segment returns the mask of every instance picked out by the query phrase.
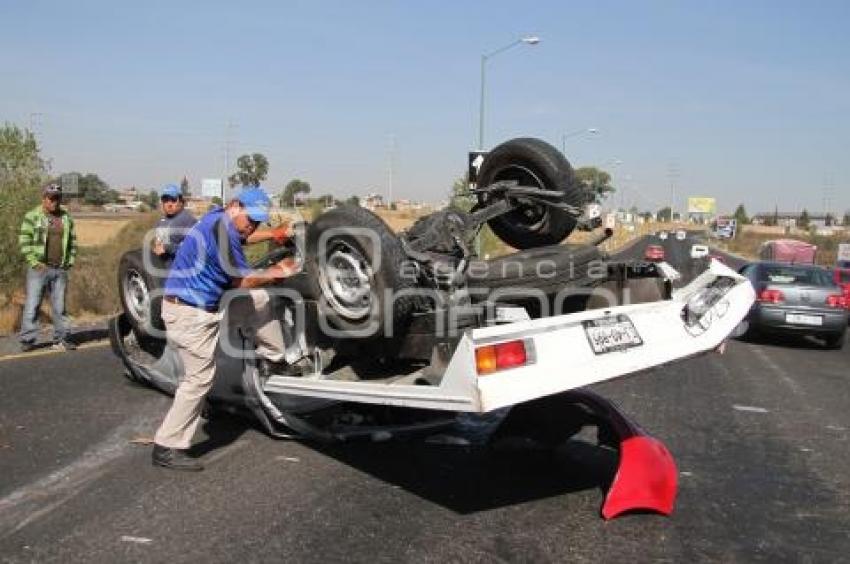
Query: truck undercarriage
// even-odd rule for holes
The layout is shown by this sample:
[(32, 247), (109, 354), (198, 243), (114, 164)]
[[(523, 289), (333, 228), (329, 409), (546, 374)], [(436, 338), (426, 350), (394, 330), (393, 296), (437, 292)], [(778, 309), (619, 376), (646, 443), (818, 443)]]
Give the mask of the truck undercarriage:
[[(428, 432), (455, 424), (459, 414), (486, 414), (509, 408), (498, 429), (520, 428), (534, 410), (576, 406), (584, 417), (557, 430), (538, 429), (536, 433), (564, 440), (588, 423), (604, 428), (621, 453), (620, 468), (602, 510), (606, 519), (629, 510), (648, 509), (670, 514), (675, 496), (676, 471), (670, 454), (609, 402), (582, 387), (718, 349), (748, 311), (754, 294), (745, 279), (718, 262), (682, 289), (671, 291), (676, 272), (666, 264), (613, 260), (595, 246), (611, 234), (605, 231), (589, 244), (559, 244), (575, 228), (594, 229), (599, 219), (583, 215), (584, 196), (574, 187), (568, 162), (556, 150), (536, 140), (514, 140), (494, 149), (482, 165), (481, 188), (472, 192), (478, 203), (468, 212), (450, 209), (427, 216), (397, 236), (377, 216), (361, 208), (340, 207), (317, 217), (291, 244), (276, 250), (255, 266), (262, 268), (288, 255), (303, 261), (303, 272), (269, 290), (291, 343), (314, 359), (307, 374), (263, 373), (256, 366), (252, 327), (222, 323), (215, 384), (209, 402), (225, 409), (251, 413), (272, 436), (328, 441)], [(182, 373), (180, 359), (161, 334), (153, 335), (154, 322), (133, 316), (139, 309), (125, 299), (125, 313), (111, 321), (111, 344), (132, 378), (172, 394)], [(520, 251), (496, 259), (482, 260), (473, 251), (475, 237), (484, 225)], [(246, 299), (235, 291), (221, 305), (226, 311), (229, 300)]]

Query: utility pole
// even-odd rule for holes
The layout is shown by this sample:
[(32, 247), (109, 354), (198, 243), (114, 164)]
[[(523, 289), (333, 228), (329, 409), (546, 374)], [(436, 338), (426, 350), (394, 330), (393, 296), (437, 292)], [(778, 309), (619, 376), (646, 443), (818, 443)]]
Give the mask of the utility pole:
[(823, 193), (823, 199), (822, 203), (824, 218), (826, 221), (826, 216), (831, 213), (833, 190), (833, 184), (831, 176), (824, 176)]
[(389, 153), (388, 157), (389, 161), (388, 166), (388, 184), (387, 205), (387, 209), (389, 209), (393, 200), (394, 170), (394, 166), (396, 146), (396, 138), (395, 134), (389, 134)]
[(39, 145), (41, 144), (41, 129), (43, 122), (43, 114), (39, 112), (34, 112), (29, 114), (29, 129), (35, 138)]
[(225, 204), (225, 184), (229, 182), (230, 158), (232, 148), (234, 132), (237, 126), (234, 122), (228, 120), (225, 130), (223, 169), (221, 188), (221, 196), (222, 204)]
[(44, 164), (48, 172), (50, 171), (50, 162), (44, 154), (43, 145), (43, 139), (42, 130), (44, 114), (39, 112), (33, 112), (29, 114), (29, 130), (35, 139)]
[(680, 172), (677, 165), (673, 162), (668, 164), (668, 176), (670, 183), (670, 222), (674, 221), (673, 220), (676, 198), (676, 180), (680, 177)]

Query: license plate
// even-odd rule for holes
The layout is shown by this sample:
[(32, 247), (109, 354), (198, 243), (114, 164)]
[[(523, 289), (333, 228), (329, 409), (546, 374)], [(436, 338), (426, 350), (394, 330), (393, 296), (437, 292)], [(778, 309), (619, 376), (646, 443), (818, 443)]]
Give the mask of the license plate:
[(625, 350), (642, 345), (643, 341), (630, 319), (625, 315), (620, 315), (592, 320), (584, 321), (583, 326), (589, 343), (594, 353), (598, 355), (612, 352)]
[(821, 326), (823, 323), (823, 316), (798, 314), (790, 314), (786, 314), (786, 323), (815, 326)]

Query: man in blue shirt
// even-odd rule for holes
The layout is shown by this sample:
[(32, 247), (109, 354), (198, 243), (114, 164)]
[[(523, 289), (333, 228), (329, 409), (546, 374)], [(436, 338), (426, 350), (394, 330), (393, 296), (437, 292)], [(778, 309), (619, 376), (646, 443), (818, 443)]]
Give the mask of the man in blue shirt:
[(156, 237), (152, 252), (166, 261), (171, 261), (175, 257), (177, 249), (188, 231), (197, 221), (193, 215), (185, 208), (185, 202), (181, 190), (177, 185), (169, 184), (162, 189), (160, 196), (161, 207), (163, 215), (156, 226)]
[[(203, 468), (197, 461), (187, 456), (185, 451), (189, 446), (199, 423), (203, 401), (212, 386), (215, 373), (215, 354), (222, 316), (218, 305), (227, 290), (233, 288), (252, 289), (273, 283), (296, 273), (299, 267), (293, 259), (286, 259), (261, 271), (252, 270), (247, 263), (241, 244), (273, 239), (279, 242), (288, 231), (288, 226), (258, 231), (258, 224), (268, 222), (271, 203), (263, 188), (245, 188), (224, 208), (217, 208), (203, 216), (188, 233), (179, 248), (164, 286), (162, 317), (166, 327), (168, 340), (178, 351), (184, 367), (184, 374), (175, 393), (173, 403), (154, 438), (153, 464), (171, 469), (197, 471)], [(284, 359), (285, 348), (281, 325), (274, 317), (268, 293), (257, 290), (250, 292), (251, 327), (256, 330), (257, 355), (266, 361), (279, 362)]]

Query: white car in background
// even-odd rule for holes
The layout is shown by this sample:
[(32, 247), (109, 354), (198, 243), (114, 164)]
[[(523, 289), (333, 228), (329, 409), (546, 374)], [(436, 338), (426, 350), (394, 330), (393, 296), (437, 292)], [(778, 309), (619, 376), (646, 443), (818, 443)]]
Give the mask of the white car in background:
[(687, 235), (687, 234), (684, 230), (680, 230), (676, 232), (676, 239), (679, 240), (685, 240)]
[(691, 252), (690, 254), (692, 259), (698, 259), (706, 257), (709, 255), (709, 250), (708, 246), (700, 244), (696, 244), (691, 247)]
[(658, 235), (659, 239), (664, 240), (666, 240), (668, 237), (668, 232), (666, 231), (662, 231), (658, 233)]

